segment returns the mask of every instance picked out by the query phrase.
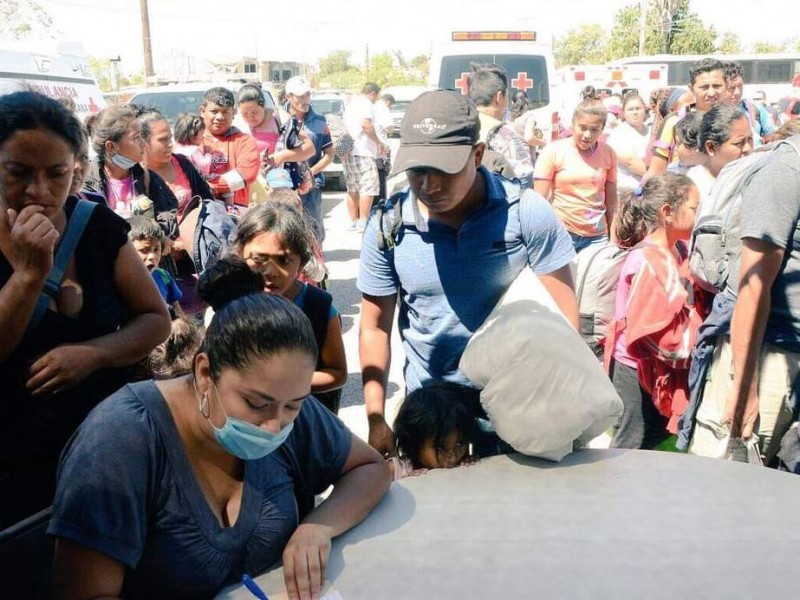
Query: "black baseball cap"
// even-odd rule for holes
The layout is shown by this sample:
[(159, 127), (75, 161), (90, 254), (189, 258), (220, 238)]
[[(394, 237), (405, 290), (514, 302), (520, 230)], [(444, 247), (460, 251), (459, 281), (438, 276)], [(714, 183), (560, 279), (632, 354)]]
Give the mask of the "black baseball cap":
[(472, 101), (458, 91), (448, 90), (437, 90), (424, 93), (412, 102), (406, 110), (400, 130), (401, 143), (396, 158), (392, 175), (413, 168), (431, 168), (450, 174), (458, 173), (464, 168), (473, 146), (479, 139), (480, 123), (478, 113)]

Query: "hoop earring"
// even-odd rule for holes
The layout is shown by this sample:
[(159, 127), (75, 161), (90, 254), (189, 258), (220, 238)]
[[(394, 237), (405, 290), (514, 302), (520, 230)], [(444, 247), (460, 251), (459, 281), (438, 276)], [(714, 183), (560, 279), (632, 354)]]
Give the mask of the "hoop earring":
[(197, 381), (193, 376), (193, 385), (197, 400), (198, 400), (198, 406), (201, 413), (206, 419), (210, 418), (209, 402), (208, 397), (208, 392), (205, 392), (201, 398), (197, 385)]
[(208, 396), (207, 392), (203, 394), (202, 398), (199, 403), (199, 408), (201, 413), (206, 419), (210, 419), (210, 414)]

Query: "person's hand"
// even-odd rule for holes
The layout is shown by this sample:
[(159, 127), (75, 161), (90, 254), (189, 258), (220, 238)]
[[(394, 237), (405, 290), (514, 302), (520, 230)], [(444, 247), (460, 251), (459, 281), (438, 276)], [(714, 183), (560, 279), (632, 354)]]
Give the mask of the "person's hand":
[(11, 260), (14, 271), (26, 274), (40, 280), (46, 279), (53, 265), (55, 247), (59, 237), (59, 233), (51, 221), (44, 214), (44, 209), (40, 206), (28, 205), (18, 212), (12, 209), (7, 209), (7, 216), (11, 237), (12, 255)]
[(393, 432), (386, 422), (384, 417), (378, 416), (369, 419), (369, 425), (368, 444), (374, 448), (385, 458), (393, 457), (397, 455), (394, 436)]
[(331, 548), (331, 536), (329, 528), (319, 524), (303, 523), (297, 529), (289, 540), (283, 552), (283, 561), (284, 579), (289, 600), (318, 600), (322, 593), (326, 578), (326, 570)]
[(478, 462), (478, 458), (476, 456), (468, 454), (468, 455), (463, 458), (459, 464), (459, 466), (470, 466), (474, 465)]
[(26, 384), (27, 389), (35, 396), (42, 396), (56, 394), (72, 387), (85, 379), (99, 368), (97, 352), (94, 348), (82, 345), (62, 345), (51, 350), (35, 361), (29, 370), (29, 378)]
[[(736, 437), (745, 440), (749, 439), (753, 434), (756, 421), (759, 415), (759, 408), (760, 404), (757, 392), (753, 391), (747, 397), (740, 427), (740, 433), (732, 432), (732, 437)], [(738, 390), (734, 387), (729, 394), (726, 402), (726, 406), (721, 420), (722, 424), (732, 425), (735, 412), (739, 396)]]

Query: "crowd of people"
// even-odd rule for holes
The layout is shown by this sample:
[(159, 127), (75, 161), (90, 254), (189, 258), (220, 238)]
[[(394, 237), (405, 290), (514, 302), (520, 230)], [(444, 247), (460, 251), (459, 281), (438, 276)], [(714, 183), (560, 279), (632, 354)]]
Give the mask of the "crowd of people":
[[(0, 96), (0, 326), (8, 343), (0, 351), (7, 414), (0, 439), (0, 529), (52, 505), (49, 533), (55, 540), (54, 583), (61, 597), (203, 597), (282, 560), (290, 598), (319, 597), (332, 538), (364, 519), (395, 479), (434, 468), (450, 468), (513, 449), (493, 432), (476, 387), (458, 367), (467, 345), (520, 273), (531, 269), (571, 328), (584, 333), (584, 292), (575, 282), (584, 270), (603, 268), (614, 297), (596, 368), (605, 368), (625, 407), (610, 439), (612, 448), (683, 448), (694, 454), (742, 459), (740, 444), (776, 467), (782, 438), (797, 419), (796, 380), (800, 368), (800, 238), (800, 148), (790, 124), (778, 128), (764, 107), (743, 98), (739, 66), (707, 58), (693, 66), (690, 87), (659, 90), (648, 101), (633, 92), (610, 106), (587, 89), (560, 141), (544, 141), (524, 95), (509, 98), (508, 75), (497, 65), (473, 65), (466, 95), (448, 89), (425, 92), (406, 109), (397, 154), (389, 156), (387, 136), (394, 126), (378, 86), (370, 82), (348, 102), (342, 124), (332, 128), (310, 105), (311, 86), (303, 76), (288, 80), (282, 105), (272, 111), (257, 85), (207, 90), (197, 114), (183, 114), (173, 123), (150, 107), (111, 106), (82, 124), (66, 105), (29, 90)], [(336, 415), (348, 371), (339, 312), (325, 284), (321, 190), (324, 170), (337, 154), (345, 163), (349, 228), (361, 232), (359, 357), (369, 432), (366, 443), (350, 433)], [(723, 287), (714, 294), (691, 270), (689, 239), (737, 165), (744, 165), (736, 230), (742, 245)], [(405, 399), (395, 419), (385, 413), (393, 324), (403, 339)], [(409, 186), (387, 195), (386, 175), (404, 173)], [(536, 374), (536, 364), (517, 365), (520, 385)], [(614, 250), (614, 264), (588, 258), (607, 248)]]

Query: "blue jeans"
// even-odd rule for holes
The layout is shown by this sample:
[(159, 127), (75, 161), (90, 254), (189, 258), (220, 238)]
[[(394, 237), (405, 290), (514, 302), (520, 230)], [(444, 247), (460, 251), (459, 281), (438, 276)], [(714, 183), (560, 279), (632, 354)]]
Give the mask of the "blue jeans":
[(303, 208), (307, 218), (308, 224), (321, 246), (325, 236), (325, 232), (322, 211), (322, 199), (321, 190), (318, 186), (314, 188), (301, 197)]
[(607, 235), (603, 234), (591, 237), (583, 236), (577, 234), (569, 233), (572, 240), (575, 251), (578, 253), (590, 246), (596, 244), (604, 244), (608, 239)]

